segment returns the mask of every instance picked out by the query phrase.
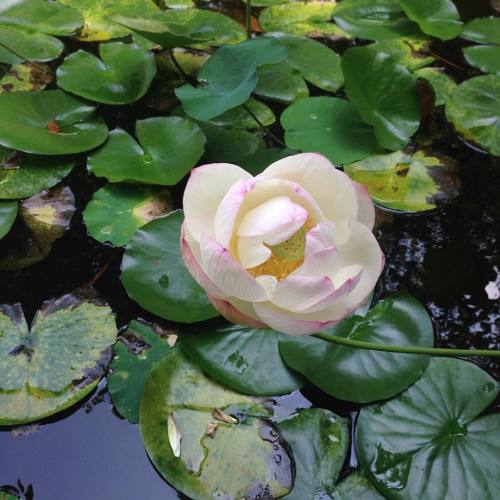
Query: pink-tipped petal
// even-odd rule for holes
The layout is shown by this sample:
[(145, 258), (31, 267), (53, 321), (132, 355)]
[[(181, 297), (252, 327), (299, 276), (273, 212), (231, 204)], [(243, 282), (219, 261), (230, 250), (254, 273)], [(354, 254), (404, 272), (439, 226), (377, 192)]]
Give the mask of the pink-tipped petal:
[(375, 210), (373, 202), (368, 190), (366, 186), (356, 182), (353, 182), (355, 189), (358, 202), (358, 208), (357, 221), (365, 225), (368, 229), (372, 230), (375, 222)]
[(338, 268), (340, 260), (339, 259), (339, 253), (336, 247), (328, 247), (306, 257), (302, 265), (292, 272), (288, 277), (301, 276), (309, 276), (313, 277), (320, 276), (326, 276), (333, 277)]
[(256, 319), (244, 313), (231, 304), (232, 303), (225, 299), (219, 299), (215, 297), (208, 294), (208, 298), (217, 311), (225, 318), (229, 321), (251, 327), (252, 328), (265, 328), (267, 325)]
[(326, 248), (335, 246), (335, 226), (333, 222), (329, 221), (323, 221), (308, 231), (306, 235), (306, 244), (305, 255), (306, 257)]

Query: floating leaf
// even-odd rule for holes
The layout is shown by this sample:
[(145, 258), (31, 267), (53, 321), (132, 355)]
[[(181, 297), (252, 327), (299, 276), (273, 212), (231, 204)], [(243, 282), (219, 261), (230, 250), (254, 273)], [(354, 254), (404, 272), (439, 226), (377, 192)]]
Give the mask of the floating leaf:
[(51, 157), (27, 155), (22, 153), (4, 148), (0, 145), (0, 199), (16, 199), (29, 197), (43, 190), (54, 186), (70, 173), (75, 164), (74, 160), (62, 157)]
[(483, 45), (477, 46), (467, 47), (463, 49), (465, 60), (471, 65), (481, 70), (482, 72), (487, 73), (500, 74), (500, 45)]
[(286, 49), (273, 38), (259, 38), (248, 40), (236, 46), (225, 46), (217, 50), (199, 72), (198, 78), (204, 85), (195, 88), (188, 84), (176, 89), (175, 93), (182, 102), (184, 109), (188, 115), (200, 120), (209, 120), (247, 101), (257, 84), (257, 67), (262, 65), (280, 62), (286, 57)]
[(42, 260), (49, 254), (55, 241), (62, 236), (69, 226), (72, 217), (75, 211), (75, 201), (73, 193), (69, 187), (57, 187), (44, 191), (24, 200), (20, 206), (18, 220), (9, 235), (0, 244), (0, 271), (10, 271), (24, 268)]
[(259, 17), (259, 22), (264, 30), (270, 32), (281, 32), (299, 36), (324, 36), (341, 38), (345, 37), (345, 33), (331, 21), (332, 13), (335, 6), (335, 2), (312, 1), (311, 2), (299, 1), (287, 4), (271, 6), (264, 10)]
[(193, 0), (162, 0), (162, 4), (166, 7), (172, 9), (184, 9), (192, 7), (196, 6), (195, 5)]
[(442, 70), (438, 68), (421, 68), (414, 72), (414, 75), (418, 78), (422, 78), (428, 81), (433, 88), (435, 95), (435, 105), (438, 106), (444, 105), (451, 95), (456, 86), (456, 82)]
[(110, 242), (116, 246), (122, 246), (128, 243), (138, 229), (147, 223), (173, 210), (173, 202), (171, 194), (165, 189), (147, 186), (124, 184), (108, 184), (97, 191), (83, 213), (84, 220), (90, 234), (97, 240), (103, 242)]
[(428, 50), (432, 39), (423, 38), (402, 38), (379, 41), (370, 46), (381, 52), (385, 52), (391, 56), (395, 62), (404, 66), (411, 71), (427, 66), (435, 61), (434, 57), (429, 55)]
[(385, 497), (381, 495), (373, 484), (362, 471), (356, 470), (348, 475), (347, 477), (338, 483), (331, 496), (332, 500), (384, 500)]
[(18, 210), (18, 203), (14, 201), (0, 201), (0, 240), (9, 232), (17, 216)]
[(57, 0), (61, 3), (72, 6), (79, 10), (84, 18), (84, 28), (78, 32), (77, 39), (84, 42), (103, 41), (115, 38), (119, 38), (127, 36), (130, 32), (129, 30), (112, 21), (111, 17), (116, 14), (133, 17), (134, 16), (145, 16), (154, 14), (159, 11), (158, 7), (153, 0), (126, 0), (102, 2), (102, 0)]
[(142, 397), (145, 382), (153, 366), (161, 359), (172, 352), (167, 342), (166, 335), (163, 337), (161, 330), (134, 320), (128, 326), (127, 330), (122, 333), (114, 347), (114, 356), (110, 366), (111, 372), (108, 376), (108, 389), (115, 407), (121, 416), (134, 423), (139, 423), (140, 402)]
[[(193, 498), (257, 498), (260, 494), (277, 498), (287, 493), (291, 487), (291, 460), (276, 431), (271, 425), (253, 415), (267, 415), (266, 411), (256, 400), (233, 392), (211, 381), (178, 351), (158, 362), (146, 381), (141, 407), (140, 422), (142, 435), (146, 449), (151, 460), (163, 477), (184, 494)], [(215, 407), (231, 417), (231, 408), (246, 408), (246, 415), (242, 423), (225, 423), (212, 416)], [(207, 434), (207, 427), (216, 422), (217, 427), (214, 435)]]
[(466, 500), (472, 498), (495, 498), (500, 486), (498, 471), (500, 464), (500, 447), (496, 438), (500, 431), (500, 414), (478, 415), (495, 400), (499, 392), (499, 384), (483, 370), (471, 363), (457, 359), (433, 358), (423, 376), (412, 386), (399, 396), (387, 402), (366, 407), (361, 410), (356, 429), (358, 455), (363, 469), (386, 496), (394, 499), (451, 498), (458, 500)]
[(321, 96), (323, 97), (313, 97), (299, 100), (287, 108), (281, 116), (281, 123), (285, 131), (285, 141), (288, 147), (308, 152), (320, 152), (330, 159), (333, 163), (342, 164), (365, 158), (375, 149), (376, 143), (373, 129), (362, 121), (357, 110), (349, 101), (339, 98)]
[(62, 155), (83, 152), (93, 148), (103, 143), (107, 136), (107, 128), (102, 118), (90, 118), (96, 108), (85, 101), (59, 90), (50, 90), (41, 92), (26, 92), (6, 93), (0, 95), (0, 144), (6, 147), (29, 153), (53, 155)]
[(459, 134), (463, 136), (465, 140), (475, 143), (493, 155), (500, 156), (500, 76), (494, 75), (484, 75), (467, 80), (456, 87), (446, 104), (446, 117), (453, 125)]
[(181, 346), (186, 354), (195, 361), (200, 368), (217, 381), (234, 390), (242, 393), (258, 396), (269, 396), (289, 393), (303, 386), (304, 382), (303, 378), (288, 368), (281, 358), (278, 348), (278, 338), (281, 334), (269, 329), (255, 329), (243, 326), (221, 322), (201, 328), (197, 327), (183, 332)]
[(44, 90), (46, 86), (52, 82), (53, 78), (53, 74), (48, 66), (37, 63), (25, 62), (26, 63), (16, 64), (11, 67), (8, 72), (4, 74), (0, 81), (0, 93), (23, 91), (28, 92)]
[(348, 450), (349, 440), (348, 421), (327, 410), (318, 408), (302, 409), (296, 414), (277, 423), (277, 427), (293, 453), (296, 474), (293, 488), (286, 500), (300, 500), (316, 498), (330, 498), (336, 481), (341, 470)]
[(44, 303), (29, 329), (20, 304), (0, 306), (0, 425), (11, 425), (33, 421), (58, 412), (77, 402), (92, 390), (104, 373), (111, 356), (111, 346), (116, 340), (116, 328), (114, 318), (108, 306), (88, 301), (75, 295), (66, 295)]
[(381, 206), (405, 212), (418, 212), (435, 209), (438, 204), (449, 201), (458, 195), (459, 182), (456, 173), (456, 166), (453, 160), (442, 155), (436, 156), (420, 151), (410, 154), (399, 151), (389, 154), (375, 154), (361, 161), (345, 166), (345, 172), (354, 180), (366, 186), (375, 202)]
[(402, 8), (397, 0), (344, 0), (334, 8), (332, 15), (335, 21), (340, 28), (350, 34), (360, 38), (375, 40), (380, 40), (391, 39), (414, 35), (419, 33), (418, 26), (407, 18)]
[[(195, 75), (207, 61), (210, 56), (208, 53), (194, 51), (181, 48), (175, 48), (171, 51), (177, 63), (182, 69), (185, 74), (191, 75)], [(172, 59), (168, 54), (168, 52), (164, 52), (157, 56), (157, 62), (160, 68), (165, 71), (166, 70), (177, 74), (183, 78), (183, 76), (180, 72), (178, 67), (173, 63)]]
[(120, 127), (110, 132), (108, 141), (99, 149), (88, 157), (88, 167), (95, 175), (106, 178), (112, 182), (118, 182), (125, 181), (152, 184), (173, 185), (179, 182), (196, 164), (202, 155), (206, 139), (199, 126), (187, 119), (176, 117), (154, 117), (137, 121), (135, 130), (138, 142)]
[(268, 149), (263, 149), (244, 157), (238, 164), (254, 176), (258, 175), (271, 164), (283, 158), (296, 154), (298, 151), (288, 148), (272, 148)]
[(157, 219), (150, 222), (138, 230), (127, 246), (123, 260), (121, 280), (129, 296), (143, 308), (162, 318), (188, 323), (209, 319), (218, 315), (217, 311), (211, 305), (203, 289), (199, 287), (188, 272), (180, 255), (180, 230), (183, 219), (182, 211), (178, 210), (162, 218)]
[[(280, 351), (286, 363), (324, 391), (337, 398), (360, 403), (391, 397), (403, 390), (419, 378), (429, 362), (429, 356), (393, 353), (344, 347), (316, 337), (297, 337), (281, 336), (279, 340)], [(366, 341), (375, 343), (432, 347), (434, 339), (432, 324), (426, 309), (415, 299), (405, 294), (393, 294), (380, 302), (363, 317), (355, 315), (346, 319), (329, 332), (333, 335), (353, 340)]]
[(378, 51), (370, 46), (349, 48), (342, 57), (342, 68), (345, 80), (345, 92), (353, 104), (358, 110), (363, 120), (374, 127), (377, 140), (381, 146), (390, 150), (398, 150), (405, 146), (419, 126), (420, 112), (420, 104), (415, 83), (415, 77), (403, 66), (397, 63), (388, 54)]
[(480, 43), (487, 44), (489, 43), (494, 44), (500, 44), (500, 18), (491, 16), (486, 18), (477, 18), (472, 20), (465, 24), (460, 35), (463, 38)]
[(100, 44), (99, 49), (100, 59), (89, 52), (80, 50), (69, 55), (57, 69), (57, 82), (62, 89), (82, 97), (98, 102), (108, 104), (128, 104), (141, 98), (147, 91), (156, 73), (156, 66), (153, 53), (134, 44), (127, 44), (119, 42)]
[(427, 34), (434, 36), (442, 40), (446, 40), (454, 38), (458, 36), (462, 29), (462, 23), (457, 9), (452, 0), (397, 0), (409, 18), (417, 23), (422, 31)]

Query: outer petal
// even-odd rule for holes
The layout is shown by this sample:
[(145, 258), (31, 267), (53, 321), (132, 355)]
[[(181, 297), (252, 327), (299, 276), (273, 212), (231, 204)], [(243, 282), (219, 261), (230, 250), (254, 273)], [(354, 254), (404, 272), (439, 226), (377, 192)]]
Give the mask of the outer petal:
[(207, 296), (213, 305), (220, 313), (224, 317), (231, 322), (240, 324), (248, 326), (254, 328), (266, 328), (267, 325), (256, 319), (244, 313), (238, 309), (226, 299), (219, 299), (210, 295)]
[(202, 267), (209, 278), (222, 292), (228, 296), (251, 302), (267, 301), (267, 291), (233, 258), (228, 249), (208, 237), (203, 237), (200, 244)]
[(319, 205), (326, 219), (331, 220), (335, 223), (339, 243), (347, 241), (350, 221), (356, 221), (358, 212), (357, 199), (353, 183), (347, 175), (334, 167), (328, 159), (318, 153), (303, 153), (282, 159), (272, 164), (260, 175), (267, 177), (272, 177), (291, 180), (305, 189), (315, 200)]
[(353, 181), (356, 192), (358, 203), (358, 215), (357, 220), (363, 224), (371, 230), (372, 230), (375, 222), (375, 210), (373, 202), (369, 193), (367, 187), (359, 183)]
[(206, 234), (213, 237), (214, 233), (214, 222), (217, 209), (222, 200), (233, 184), (240, 180), (247, 180), (253, 177), (250, 174), (241, 168), (235, 165), (224, 163), (216, 163), (201, 166), (192, 170), (184, 192), (183, 205), (186, 223), (191, 233), (195, 240), (200, 241), (202, 235)]

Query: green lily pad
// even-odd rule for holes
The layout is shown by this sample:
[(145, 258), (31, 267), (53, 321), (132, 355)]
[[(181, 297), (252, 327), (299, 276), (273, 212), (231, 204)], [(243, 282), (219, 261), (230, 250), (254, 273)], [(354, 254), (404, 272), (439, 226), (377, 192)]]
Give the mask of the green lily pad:
[(135, 131), (139, 143), (120, 127), (110, 132), (108, 141), (100, 148), (88, 157), (87, 166), (95, 175), (106, 178), (112, 182), (119, 182), (124, 181), (150, 184), (173, 185), (179, 182), (196, 164), (202, 155), (206, 139), (199, 126), (190, 120), (177, 117), (154, 117), (136, 121)]
[(43, 304), (30, 328), (26, 324), (21, 306), (17, 304), (0, 306), (0, 425), (10, 425), (30, 422), (61, 411), (82, 398), (92, 390), (104, 373), (111, 356), (111, 345), (116, 341), (116, 327), (113, 315), (108, 306), (87, 301), (75, 295), (66, 295)]
[(289, 393), (303, 386), (305, 381), (299, 374), (289, 369), (280, 356), (278, 346), (279, 333), (269, 329), (255, 329), (225, 322), (200, 328), (198, 327), (183, 332), (181, 346), (186, 354), (205, 372), (215, 380), (228, 387), (241, 393), (257, 396), (271, 396)]
[(0, 93), (21, 91), (28, 92), (44, 90), (48, 84), (52, 82), (53, 78), (53, 74), (48, 66), (38, 63), (25, 62), (20, 64), (15, 64), (4, 74), (0, 80)]
[(332, 500), (384, 500), (385, 497), (381, 495), (373, 484), (362, 471), (356, 470), (348, 475), (347, 477), (338, 483), (331, 496)]
[[(140, 421), (142, 436), (148, 455), (162, 476), (184, 494), (192, 498), (257, 498), (262, 495), (278, 498), (290, 491), (292, 480), (291, 460), (278, 434), (272, 425), (252, 415), (266, 415), (266, 411), (256, 400), (233, 392), (211, 381), (178, 351), (156, 364), (146, 382), (141, 406)], [(223, 417), (238, 407), (245, 408), (246, 415), (241, 420)], [(217, 413), (217, 409), (225, 413)]]
[(57, 58), (64, 48), (63, 43), (52, 35), (60, 36), (71, 35), (83, 25), (83, 18), (77, 10), (57, 2), (49, 2), (42, 0), (16, 0), (4, 2), (0, 7), (0, 43), (3, 49), (0, 53), (0, 62), (15, 64), (23, 60), (38, 61), (47, 61)]
[(86, 207), (83, 214), (85, 223), (91, 236), (101, 242), (109, 242), (116, 246), (122, 246), (127, 244), (138, 229), (147, 223), (173, 210), (173, 202), (171, 194), (165, 189), (156, 187), (125, 184), (108, 184), (97, 191)]
[(477, 46), (467, 47), (462, 50), (466, 61), (471, 65), (479, 69), (485, 73), (500, 74), (500, 45), (481, 45)]
[(329, 498), (333, 491), (335, 483), (342, 468), (349, 447), (349, 433), (347, 420), (327, 410), (318, 408), (302, 409), (296, 414), (276, 424), (278, 429), (292, 451), (295, 463), (295, 481), (292, 491), (286, 496), (286, 500), (300, 500), (318, 498)]
[(142, 397), (145, 382), (154, 365), (162, 358), (173, 352), (160, 328), (155, 326), (150, 326), (141, 322), (134, 320), (128, 326), (126, 331), (120, 335), (118, 341), (114, 346), (114, 356), (110, 365), (110, 372), (107, 377), (108, 389), (115, 407), (122, 417), (133, 423), (139, 423), (140, 404)]
[(80, 11), (84, 18), (84, 25), (77, 35), (77, 39), (85, 42), (104, 41), (115, 38), (119, 38), (127, 36), (130, 32), (128, 29), (112, 21), (111, 16), (118, 14), (125, 16), (145, 16), (155, 14), (159, 10), (154, 0), (125, 0), (104, 2), (101, 0), (57, 0), (61, 3), (72, 6)]
[(0, 239), (2, 239), (10, 230), (16, 219), (18, 211), (18, 203), (15, 201), (0, 201)]
[(158, 316), (169, 320), (188, 323), (205, 320), (217, 316), (218, 312), (213, 308), (204, 291), (193, 279), (185, 267), (180, 254), (180, 230), (183, 220), (183, 211), (177, 210), (164, 217), (151, 221), (137, 231), (127, 246), (123, 260), (121, 280), (130, 298), (137, 302), (140, 306)]
[(6, 93), (0, 95), (0, 144), (6, 147), (29, 153), (48, 155), (63, 155), (83, 152), (98, 146), (104, 142), (108, 134), (107, 128), (102, 118), (91, 118), (96, 108), (84, 101), (60, 90), (50, 90), (41, 92), (24, 92)]
[(230, 44), (235, 44), (244, 40), (245, 34), (243, 27), (233, 19), (220, 13), (202, 9), (191, 8), (189, 9), (161, 11), (149, 17), (127, 17), (120, 15), (114, 15), (112, 19), (148, 40), (165, 48), (196, 45), (208, 43), (215, 45)]
[[(420, 377), (429, 362), (429, 356), (393, 353), (359, 349), (338, 345), (323, 339), (314, 337), (292, 337), (282, 336), (279, 340), (279, 349), (286, 363), (324, 391), (333, 396), (340, 399), (362, 403), (388, 398), (402, 391)], [(433, 346), (434, 339), (432, 323), (426, 310), (417, 300), (408, 295), (396, 293), (379, 302), (364, 317), (353, 315), (337, 325), (330, 333), (339, 337), (368, 342), (401, 345)]]
[(491, 16), (486, 18), (477, 18), (472, 20), (465, 24), (459, 37), (472, 41), (485, 44), (500, 44), (500, 18)]
[(71, 172), (75, 164), (75, 160), (62, 157), (51, 157), (27, 155), (22, 153), (4, 148), (0, 145), (0, 199), (12, 199), (27, 198), (45, 189), (51, 188), (58, 183)]
[(373, 40), (379, 40), (392, 39), (414, 35), (419, 33), (418, 26), (407, 18), (402, 8), (397, 0), (344, 0), (333, 9), (333, 18), (338, 26), (343, 30), (350, 34), (359, 38), (363, 38)]
[(185, 111), (188, 115), (200, 120), (209, 120), (247, 101), (257, 84), (257, 66), (279, 62), (286, 58), (286, 50), (276, 39), (260, 37), (256, 39), (248, 40), (236, 46), (225, 46), (217, 50), (215, 54), (209, 59), (198, 74), (198, 80), (202, 82), (202, 86), (195, 88), (188, 83), (176, 89), (175, 93), (182, 103)]
[(137, 101), (146, 93), (156, 73), (156, 66), (153, 53), (134, 44), (127, 44), (120, 42), (114, 42), (99, 45), (100, 59), (89, 52), (80, 50), (69, 55), (57, 69), (57, 82), (62, 89), (87, 99), (106, 104), (126, 104)]
[(472, 498), (495, 498), (500, 487), (498, 472), (500, 465), (500, 447), (496, 437), (500, 432), (500, 414), (479, 415), (497, 398), (500, 387), (494, 379), (474, 364), (462, 360), (442, 358), (433, 358), (421, 379), (399, 396), (387, 402), (367, 407), (361, 410), (356, 429), (357, 446), (360, 462), (364, 470), (382, 492), (389, 498), (409, 500), (427, 498), (452, 498), (458, 500), (466, 500)]
[(346, 38), (345, 33), (331, 21), (333, 10), (335, 6), (335, 2), (312, 1), (311, 2), (299, 1), (280, 5), (271, 6), (265, 9), (259, 17), (259, 21), (264, 31), (271, 32), (281, 32), (299, 36), (325, 36), (339, 38)]
[(194, 1), (192, 0), (162, 0), (162, 4), (166, 7), (172, 9), (184, 9), (188, 8), (195, 7)]
[(287, 104), (291, 103), (298, 99), (309, 96), (309, 90), (302, 76), (287, 63), (284, 61), (279, 63), (270, 65), (264, 65), (259, 68), (257, 72), (258, 82), (253, 92), (259, 96)]
[(409, 18), (417, 23), (422, 31), (427, 34), (438, 38), (442, 40), (448, 40), (457, 37), (462, 30), (462, 23), (457, 9), (452, 0), (397, 0)]
[[(181, 48), (173, 48), (171, 52), (177, 63), (182, 69), (185, 74), (195, 76), (208, 59), (211, 56), (207, 53), (203, 53)], [(168, 71), (176, 74), (183, 79), (183, 76), (180, 72), (178, 67), (173, 63), (172, 59), (167, 52), (163, 52), (157, 56), (157, 63), (159, 68), (164, 71)]]
[(43, 260), (50, 252), (55, 241), (63, 235), (68, 228), (72, 217), (75, 211), (75, 199), (70, 187), (56, 187), (43, 191), (21, 202), (19, 209), (19, 217), (7, 237), (0, 244), (0, 271), (11, 271), (24, 268)]
[(431, 86), (433, 87), (435, 95), (435, 105), (438, 106), (444, 105), (451, 95), (456, 86), (456, 82), (442, 70), (438, 68), (421, 68), (414, 72), (414, 75), (418, 78), (422, 78), (428, 81)]
[(358, 111), (349, 101), (339, 98), (322, 96), (303, 99), (297, 101), (287, 108), (281, 115), (281, 123), (285, 131), (285, 141), (288, 147), (301, 150), (305, 152), (320, 152), (330, 159), (333, 163), (342, 164), (365, 158), (375, 149), (376, 143), (373, 129), (362, 121)]
[(443, 156), (434, 156), (423, 151), (418, 151), (412, 154), (407, 154), (401, 151), (388, 154), (375, 154), (363, 160), (344, 167), (345, 172), (354, 180), (366, 186), (375, 202), (381, 206), (405, 212), (419, 212), (435, 209), (438, 204), (450, 201), (458, 195), (459, 180), (457, 176), (455, 163), (451, 158)]
[(363, 120), (374, 127), (377, 140), (381, 146), (390, 150), (398, 150), (405, 146), (418, 128), (420, 123), (420, 103), (415, 84), (415, 78), (410, 71), (400, 64), (396, 63), (392, 57), (369, 46), (349, 48), (342, 57), (342, 68), (345, 80), (345, 92), (353, 104), (358, 110)]
[(484, 75), (467, 80), (456, 87), (446, 104), (445, 110), (448, 121), (452, 123), (457, 132), (467, 141), (477, 144), (482, 148), (495, 155), (500, 157), (500, 75)]
[(240, 160), (239, 165), (255, 177), (271, 164), (283, 158), (297, 154), (297, 151), (289, 148), (271, 148), (267, 149), (263, 149), (249, 155)]
[(401, 38), (377, 41), (371, 47), (381, 52), (385, 52), (391, 56), (395, 62), (404, 66), (408, 69), (413, 72), (418, 69), (427, 66), (435, 61), (434, 57), (428, 55), (428, 49), (432, 40), (428, 38), (406, 38)]

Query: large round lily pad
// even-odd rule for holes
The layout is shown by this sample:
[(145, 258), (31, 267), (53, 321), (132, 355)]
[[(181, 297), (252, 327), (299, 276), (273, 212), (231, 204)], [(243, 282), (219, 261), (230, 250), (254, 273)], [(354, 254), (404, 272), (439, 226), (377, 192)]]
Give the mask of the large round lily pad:
[(361, 470), (356, 470), (348, 475), (348, 476), (338, 483), (331, 496), (332, 500), (384, 500), (385, 497), (380, 494), (374, 485)]
[(138, 142), (129, 134), (119, 127), (110, 132), (108, 141), (100, 148), (88, 157), (88, 167), (95, 175), (106, 178), (112, 182), (119, 182), (124, 181), (150, 184), (173, 185), (179, 182), (196, 164), (203, 154), (206, 139), (199, 126), (190, 120), (177, 117), (154, 117), (136, 121), (135, 131)]
[(225, 322), (220, 322), (214, 325), (199, 326), (183, 332), (181, 345), (184, 351), (202, 370), (219, 382), (241, 393), (259, 396), (271, 396), (289, 393), (303, 386), (305, 381), (299, 374), (288, 368), (280, 356), (278, 348), (278, 338), (282, 335), (275, 331), (268, 329), (255, 329)]
[(349, 48), (342, 57), (342, 69), (344, 74), (346, 94), (362, 116), (363, 120), (374, 127), (377, 140), (381, 146), (390, 150), (398, 150), (406, 145), (419, 126), (420, 120), (420, 103), (415, 84), (415, 78), (408, 69), (398, 63), (389, 55), (370, 46)]
[(173, 207), (173, 201), (169, 192), (163, 188), (138, 185), (124, 184), (108, 184), (96, 192), (84, 211), (84, 220), (90, 234), (97, 240), (103, 242), (107, 241), (117, 246), (122, 246), (128, 243), (138, 229), (150, 221), (171, 211)]
[(149, 51), (134, 44), (127, 44), (119, 42), (100, 44), (99, 49), (100, 59), (89, 52), (80, 50), (69, 55), (57, 69), (57, 82), (62, 89), (82, 97), (98, 102), (109, 104), (126, 104), (136, 101), (146, 93), (156, 73), (156, 65), (153, 54)]
[(292, 482), (291, 460), (278, 434), (272, 425), (257, 417), (267, 415), (265, 408), (256, 400), (233, 392), (217, 384), (206, 377), (178, 351), (159, 362), (153, 369), (145, 384), (140, 416), (141, 432), (148, 455), (162, 476), (184, 494), (192, 498), (257, 498), (262, 495), (277, 498), (289, 492)]
[(446, 104), (446, 117), (453, 125), (459, 134), (463, 136), (465, 140), (476, 144), (496, 156), (500, 156), (500, 75), (484, 75), (467, 80), (456, 87)]
[(0, 144), (6, 147), (29, 153), (48, 155), (62, 155), (83, 152), (98, 146), (104, 142), (108, 134), (106, 126), (102, 118), (95, 118), (91, 117), (96, 108), (85, 101), (59, 90), (50, 91), (5, 93), (0, 95)]
[(45, 189), (52, 187), (68, 175), (75, 165), (75, 161), (69, 158), (59, 157), (32, 156), (4, 148), (0, 145), (0, 199), (16, 199), (29, 197)]
[(18, 203), (15, 201), (0, 201), (0, 239), (4, 237), (7, 234), (14, 223), (18, 212)]
[(281, 116), (281, 123), (285, 131), (285, 141), (288, 147), (301, 150), (305, 152), (320, 152), (330, 159), (333, 163), (342, 164), (365, 158), (376, 148), (376, 141), (372, 127), (363, 122), (357, 110), (349, 101), (340, 98), (321, 96), (323, 97), (312, 97), (299, 100), (287, 108)]
[(93, 389), (103, 374), (111, 357), (111, 346), (116, 340), (116, 328), (114, 318), (109, 307), (95, 302), (90, 302), (73, 295), (66, 295), (45, 303), (39, 311), (32, 325), (28, 328), (20, 305), (0, 305), (0, 425), (10, 425), (34, 421), (62, 410), (80, 399)]
[(388, 154), (374, 154), (364, 160), (345, 166), (345, 172), (354, 180), (366, 186), (375, 202), (381, 206), (405, 212), (419, 212), (435, 209), (438, 204), (449, 201), (458, 195), (459, 182), (456, 173), (456, 166), (453, 160), (442, 155), (436, 156), (424, 151), (417, 151), (412, 154), (407, 154), (401, 151)]
[(500, 465), (500, 447), (497, 438), (500, 432), (500, 414), (479, 415), (497, 398), (500, 387), (494, 379), (474, 364), (461, 360), (442, 358), (433, 358), (421, 379), (399, 396), (387, 402), (367, 407), (361, 410), (356, 429), (357, 448), (361, 464), (364, 470), (388, 498), (411, 500), (424, 498), (461, 500), (495, 498), (500, 488), (500, 479), (498, 473)]
[(127, 246), (123, 260), (121, 280), (129, 296), (145, 309), (162, 318), (188, 323), (204, 320), (217, 316), (217, 312), (210, 303), (203, 289), (196, 283), (187, 270), (180, 255), (180, 230), (183, 220), (183, 212), (178, 210), (162, 218), (153, 220), (138, 230)]
[(480, 45), (478, 46), (467, 47), (463, 49), (463, 53), (466, 60), (470, 65), (476, 67), (485, 73), (500, 74), (500, 45)]
[[(327, 393), (340, 399), (362, 403), (387, 398), (399, 393), (419, 378), (429, 363), (429, 356), (383, 352), (337, 345), (321, 338), (280, 336), (279, 348), (285, 362)], [(428, 314), (424, 307), (413, 297), (403, 294), (394, 294), (381, 301), (363, 317), (354, 315), (348, 318), (335, 327), (329, 334), (348, 339), (384, 344), (409, 345), (432, 347), (434, 340), (432, 324)]]
[(465, 24), (459, 37), (469, 40), (485, 44), (496, 44), (500, 45), (500, 18), (491, 16), (486, 18), (477, 18), (470, 21)]

